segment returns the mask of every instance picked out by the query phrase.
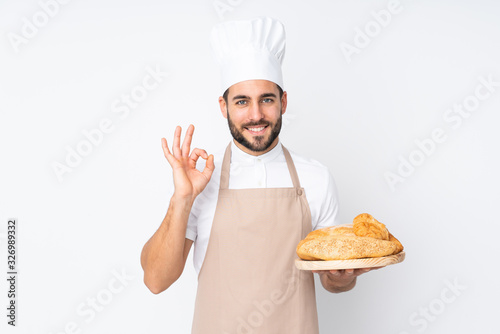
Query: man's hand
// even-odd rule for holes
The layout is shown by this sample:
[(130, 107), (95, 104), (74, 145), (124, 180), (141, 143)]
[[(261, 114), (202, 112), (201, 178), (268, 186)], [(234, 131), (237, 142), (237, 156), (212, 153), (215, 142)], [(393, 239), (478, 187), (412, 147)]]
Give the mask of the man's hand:
[[(172, 154), (169, 150), (166, 139), (162, 137), (162, 146), (165, 156), (173, 170), (173, 174), (175, 190), (173, 197), (176, 197), (193, 201), (197, 195), (201, 193), (208, 183), (215, 167), (213, 154), (209, 156), (205, 150), (194, 148), (190, 155), (190, 147), (194, 130), (194, 126), (190, 125), (187, 130), (182, 146), (180, 147), (181, 127), (177, 126), (175, 131), (172, 149)], [(196, 169), (196, 163), (200, 157), (207, 161), (202, 172)]]
[(315, 270), (311, 272), (318, 273), (322, 284), (325, 289), (330, 292), (335, 293), (345, 292), (351, 290), (355, 286), (357, 277), (372, 270), (379, 269), (382, 267), (377, 267), (373, 268), (348, 269), (340, 270)]

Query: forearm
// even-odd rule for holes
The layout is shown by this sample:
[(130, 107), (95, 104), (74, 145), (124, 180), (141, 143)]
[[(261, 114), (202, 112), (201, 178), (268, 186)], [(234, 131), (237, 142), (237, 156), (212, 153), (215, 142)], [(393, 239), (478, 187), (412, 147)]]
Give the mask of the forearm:
[(192, 205), (192, 199), (180, 199), (173, 196), (165, 217), (162, 223), (158, 229), (145, 245), (141, 254), (141, 262), (144, 272), (144, 281), (147, 287), (154, 293), (162, 292), (178, 279), (182, 272), (185, 264), (185, 238), (187, 222)]

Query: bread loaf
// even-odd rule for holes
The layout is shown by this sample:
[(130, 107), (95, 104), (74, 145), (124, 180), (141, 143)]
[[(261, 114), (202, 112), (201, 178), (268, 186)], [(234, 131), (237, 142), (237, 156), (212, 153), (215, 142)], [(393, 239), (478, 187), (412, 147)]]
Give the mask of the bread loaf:
[(403, 246), (387, 229), (384, 224), (380, 223), (368, 214), (362, 214), (354, 218), (353, 224), (339, 225), (316, 230), (309, 233), (305, 239), (301, 240), (297, 247), (297, 255), (304, 260), (344, 260), (385, 256), (399, 253), (403, 250)]

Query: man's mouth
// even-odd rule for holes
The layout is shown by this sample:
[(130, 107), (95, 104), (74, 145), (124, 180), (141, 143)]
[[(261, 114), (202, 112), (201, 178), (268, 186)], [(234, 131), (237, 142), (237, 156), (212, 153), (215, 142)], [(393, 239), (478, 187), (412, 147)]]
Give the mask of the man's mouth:
[(267, 128), (267, 125), (262, 125), (258, 126), (246, 127), (244, 128), (249, 132), (254, 135), (260, 135), (264, 133), (266, 128)]

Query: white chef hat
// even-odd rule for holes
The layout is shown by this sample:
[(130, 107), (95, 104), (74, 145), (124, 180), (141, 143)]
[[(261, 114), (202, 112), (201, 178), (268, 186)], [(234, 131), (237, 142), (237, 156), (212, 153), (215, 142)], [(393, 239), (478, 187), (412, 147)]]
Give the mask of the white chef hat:
[(212, 30), (210, 40), (214, 56), (221, 67), (221, 85), (222, 93), (232, 85), (242, 81), (262, 79), (274, 82), (284, 90), (281, 66), (285, 52), (285, 30), (283, 25), (280, 21), (267, 17), (260, 17), (251, 20), (237, 21), (230, 21), (217, 24)]

